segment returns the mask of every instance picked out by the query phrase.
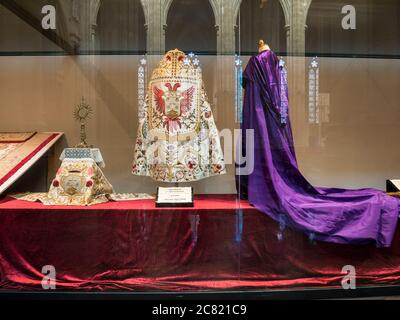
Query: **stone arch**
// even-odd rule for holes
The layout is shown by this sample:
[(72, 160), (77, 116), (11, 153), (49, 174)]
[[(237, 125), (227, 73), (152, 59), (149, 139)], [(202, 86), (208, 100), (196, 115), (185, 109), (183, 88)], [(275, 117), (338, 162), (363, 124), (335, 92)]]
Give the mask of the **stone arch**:
[[(102, 0), (90, 0), (90, 17), (91, 25), (92, 27), (96, 27), (97, 25), (98, 14), (100, 9)], [(148, 1), (144, 0), (140, 0), (144, 14), (146, 26), (148, 23)]]
[(399, 39), (400, 33), (398, 18), (400, 10), (400, 2), (397, 0), (386, 0), (383, 4), (379, 1), (371, 1), (367, 3), (361, 0), (354, 0), (350, 3), (357, 9), (357, 30), (351, 31), (344, 31), (340, 21), (345, 16), (341, 14), (342, 8), (349, 3), (344, 0), (329, 1), (313, 0), (307, 16), (307, 22), (306, 52), (314, 55), (347, 55), (351, 56), (361, 54), (359, 53), (378, 55), (393, 55), (398, 53), (400, 49)]
[[(216, 23), (212, 2), (193, 0), (175, 0), (173, 1), (167, 0), (170, 4), (167, 19), (165, 25), (165, 41), (167, 50), (173, 49), (177, 47), (184, 51), (193, 51), (199, 53), (210, 53), (215, 54), (217, 51), (217, 31), (215, 27)], [(192, 17), (191, 23), (184, 28), (182, 28), (180, 21), (188, 14), (192, 12), (194, 10), (199, 13)]]
[(285, 19), (285, 23), (286, 27), (290, 26), (291, 22), (291, 1), (289, 0), (279, 0), (280, 3), (284, 13)]
[(240, 7), (242, 2), (242, 1), (243, 0), (234, 0), (233, 7), (235, 20), (236, 22), (239, 14)]
[[(288, 48), (287, 34), (288, 26), (288, 14), (287, 7), (283, 4), (288, 5), (287, 0), (276, 0), (268, 1), (265, 8), (259, 10), (259, 0), (237, 0), (234, 7), (235, 13), (235, 21), (237, 26), (239, 23), (239, 12), (242, 14), (240, 28), (241, 35), (240, 40), (238, 32), (236, 32), (236, 49), (240, 46), (242, 54), (252, 54), (257, 51), (258, 40), (262, 39), (266, 40), (273, 50), (280, 52), (285, 52)], [(265, 30), (274, 30), (266, 35)], [(251, 20), (247, 18), (251, 16)]]
[[(285, 18), (285, 23), (286, 25), (290, 25), (290, 16), (291, 18), (290, 11), (291, 5), (289, 0), (279, 0), (283, 10)], [(234, 4), (233, 5), (235, 21), (237, 21), (237, 20), (239, 13), (240, 7), (242, 3), (243, 0), (234, 0)], [(309, 6), (311, 4), (308, 4), (308, 8)]]
[(148, 1), (144, 0), (140, 0), (142, 7), (145, 19), (145, 22), (146, 26), (148, 25), (149, 21), (149, 14)]
[(307, 22), (308, 16), (311, 5), (313, 0), (309, 0), (309, 2), (308, 0), (305, 8), (304, 19), (304, 23), (306, 26)]
[(96, 46), (99, 50), (114, 51), (121, 52), (126, 51), (142, 53), (146, 51), (146, 13), (143, 6), (143, 0), (102, 0), (97, 3), (93, 10), (93, 15), (96, 15)]
[[(215, 25), (216, 27), (220, 25), (220, 13), (218, 0), (208, 0), (213, 10), (215, 22)], [(167, 24), (167, 20), (169, 11), (172, 4), (174, 0), (165, 0), (164, 3), (162, 11), (163, 17), (162, 16), (163, 25), (166, 26)], [(234, 0), (237, 1), (241, 1), (239, 0)], [(145, 0), (141, 0), (143, 1)]]
[(90, 0), (90, 15), (91, 27), (96, 27), (97, 25), (97, 19), (101, 4), (101, 0)]

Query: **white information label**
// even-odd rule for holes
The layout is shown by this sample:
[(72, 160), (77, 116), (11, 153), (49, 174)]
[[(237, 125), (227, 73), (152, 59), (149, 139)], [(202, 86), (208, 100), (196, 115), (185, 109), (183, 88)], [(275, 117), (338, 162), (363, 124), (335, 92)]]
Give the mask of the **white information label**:
[(157, 203), (166, 204), (184, 204), (191, 203), (193, 202), (192, 189), (191, 187), (181, 187), (163, 188), (159, 187), (158, 190)]

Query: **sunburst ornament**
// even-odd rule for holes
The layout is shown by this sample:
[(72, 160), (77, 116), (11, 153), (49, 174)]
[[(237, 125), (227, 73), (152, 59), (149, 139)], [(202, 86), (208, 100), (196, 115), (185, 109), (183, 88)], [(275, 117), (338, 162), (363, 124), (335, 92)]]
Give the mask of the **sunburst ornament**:
[(90, 148), (93, 146), (89, 146), (86, 141), (87, 137), (86, 130), (86, 125), (88, 120), (91, 119), (92, 113), (93, 115), (93, 110), (90, 106), (90, 105), (86, 103), (84, 97), (82, 97), (81, 104), (77, 105), (74, 111), (74, 116), (75, 120), (79, 121), (80, 125), (80, 143), (75, 147), (78, 148)]
[(74, 114), (74, 118), (78, 121), (82, 122), (86, 122), (86, 120), (90, 119), (93, 112), (92, 108), (86, 103), (84, 98), (83, 96), (81, 102), (75, 109)]

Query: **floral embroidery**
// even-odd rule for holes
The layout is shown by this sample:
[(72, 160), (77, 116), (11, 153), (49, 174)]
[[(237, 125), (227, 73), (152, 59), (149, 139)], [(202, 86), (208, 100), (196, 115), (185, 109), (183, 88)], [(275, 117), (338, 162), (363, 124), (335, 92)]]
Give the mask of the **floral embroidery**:
[(153, 73), (149, 86), (144, 109), (145, 116), (139, 120), (139, 127), (135, 150), (134, 162), (132, 168), (133, 174), (152, 177), (156, 181), (177, 183), (195, 181), (215, 175), (226, 174), (225, 165), (218, 131), (216, 127), (211, 109), (203, 85), (201, 68), (198, 61), (194, 64), (194, 58), (188, 58), (182, 51), (174, 50), (167, 53)]

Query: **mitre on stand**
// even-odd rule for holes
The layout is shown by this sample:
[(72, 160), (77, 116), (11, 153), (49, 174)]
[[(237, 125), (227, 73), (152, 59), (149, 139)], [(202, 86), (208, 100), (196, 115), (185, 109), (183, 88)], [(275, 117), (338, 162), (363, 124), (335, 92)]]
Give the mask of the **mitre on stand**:
[(75, 119), (80, 122), (80, 142), (75, 148), (66, 148), (62, 153), (60, 159), (62, 162), (55, 177), (52, 182), (48, 193), (33, 193), (13, 196), (17, 199), (29, 201), (39, 201), (46, 205), (85, 206), (107, 202), (111, 200), (115, 201), (134, 200), (154, 198), (148, 195), (136, 194), (115, 194), (112, 186), (108, 181), (100, 168), (105, 166), (100, 150), (87, 144), (86, 139), (86, 124), (92, 113), (92, 110), (82, 97), (82, 102), (77, 106), (74, 113)]
[(113, 187), (106, 179), (100, 168), (105, 166), (100, 150), (86, 144), (86, 124), (92, 113), (91, 108), (82, 97), (81, 103), (76, 108), (74, 114), (75, 119), (80, 122), (80, 142), (75, 148), (66, 148), (62, 153), (60, 159), (62, 162), (52, 182), (48, 193), (32, 193), (17, 195), (13, 196), (21, 200), (32, 201), (39, 201), (46, 205), (84, 206), (107, 202), (109, 201), (109, 197), (113, 192)]
[(101, 170), (100, 166), (104, 168), (105, 166), (100, 150), (87, 144), (86, 125), (92, 114), (92, 110), (83, 97), (81, 102), (76, 108), (74, 114), (75, 119), (80, 122), (80, 143), (74, 148), (68, 148), (64, 150), (60, 158), (62, 163), (50, 188), (48, 197), (59, 204), (66, 205), (89, 205), (98, 203), (109, 202), (108, 196), (114, 193), (112, 185), (108, 181)]

